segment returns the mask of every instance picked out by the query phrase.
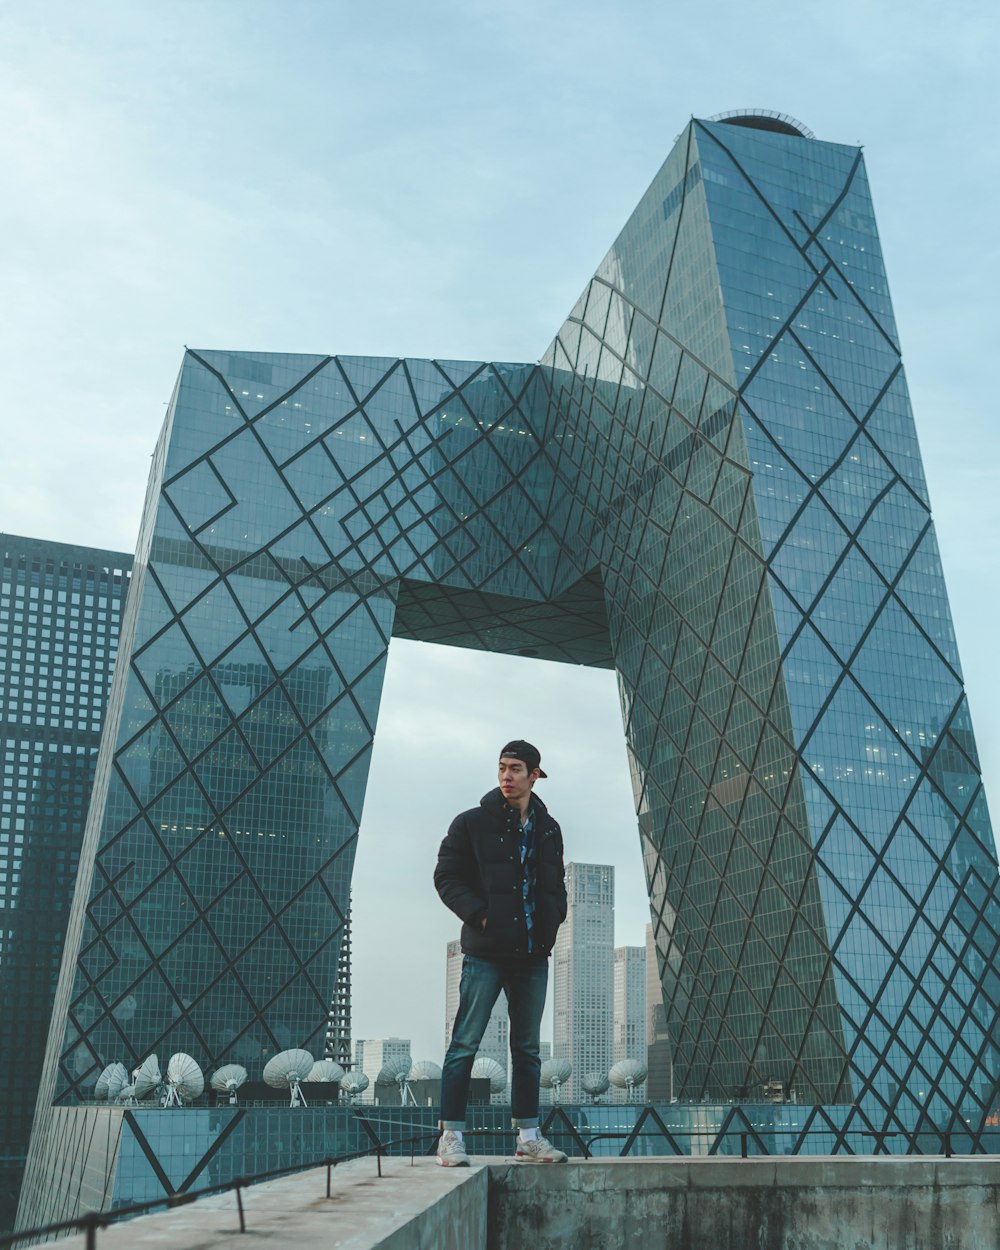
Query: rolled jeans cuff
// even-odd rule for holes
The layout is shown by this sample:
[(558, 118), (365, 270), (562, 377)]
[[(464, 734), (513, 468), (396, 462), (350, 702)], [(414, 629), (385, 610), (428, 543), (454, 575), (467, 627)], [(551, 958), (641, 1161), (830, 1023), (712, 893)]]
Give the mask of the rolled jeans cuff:
[(449, 1120), (439, 1120), (438, 1127), (443, 1131), (454, 1131), (465, 1132), (465, 1121)]
[(512, 1128), (517, 1129), (522, 1129), (538, 1128), (540, 1125), (540, 1117), (522, 1117), (512, 1118)]

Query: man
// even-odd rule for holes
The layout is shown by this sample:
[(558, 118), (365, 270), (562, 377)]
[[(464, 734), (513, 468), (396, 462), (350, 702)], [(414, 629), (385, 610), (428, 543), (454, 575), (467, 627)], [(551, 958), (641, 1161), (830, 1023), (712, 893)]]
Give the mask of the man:
[(442, 901), (462, 919), (461, 943), (464, 954), (458, 1011), (442, 1074), (440, 1139), (436, 1158), (442, 1166), (468, 1166), (463, 1134), (472, 1065), (501, 989), (506, 994), (510, 1027), (512, 1117), (518, 1136), (515, 1158), (522, 1162), (555, 1163), (568, 1157), (539, 1135), (539, 1034), (548, 978), (548, 958), (567, 909), (561, 830), (533, 789), (536, 780), (545, 777), (538, 750), (525, 740), (514, 740), (501, 749), (498, 786), (483, 797), (479, 807), (457, 815), (441, 845), (433, 881)]

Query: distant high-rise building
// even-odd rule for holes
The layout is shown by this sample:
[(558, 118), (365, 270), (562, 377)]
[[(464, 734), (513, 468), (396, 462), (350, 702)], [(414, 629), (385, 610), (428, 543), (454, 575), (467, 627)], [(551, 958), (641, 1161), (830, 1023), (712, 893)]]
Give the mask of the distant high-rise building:
[(339, 954), (337, 978), (333, 1001), (329, 1015), (324, 1055), (338, 1063), (346, 1070), (353, 1065), (353, 1053), (351, 1039), (351, 911), (349, 903)]
[(612, 1064), (627, 1058), (635, 1058), (645, 1063), (646, 1039), (646, 947), (616, 947), (613, 952), (613, 1005)]
[(388, 1065), (402, 1059), (409, 1059), (411, 1054), (411, 1040), (393, 1037), (382, 1039), (357, 1039), (354, 1044), (354, 1071), (363, 1073), (369, 1078), (369, 1086), (359, 1100), (365, 1102), (381, 1101), (393, 1104), (399, 1102), (398, 1094), (393, 1094), (391, 1087), (377, 1087), (377, 1079), (380, 1072)]
[[(501, 992), (491, 1014), (487, 1028), (479, 1048), (479, 1054), (495, 1060), (502, 1066), (505, 1074), (509, 1076), (509, 1025), (506, 996)], [(459, 994), (463, 957), (460, 941), (454, 940), (447, 943), (445, 1019), (445, 1052), (451, 1041), (459, 1003)], [(498, 1104), (508, 1101), (507, 1091), (491, 1095), (491, 1101)]]
[(589, 1072), (608, 1072), (611, 1059), (613, 1000), (614, 894), (614, 867), (606, 865), (571, 863), (566, 865), (568, 915), (558, 934), (552, 958), (552, 979), (554, 1010), (552, 1057), (569, 1059), (573, 1069), (570, 1081), (560, 1090), (563, 1102), (581, 1096), (580, 1079)]
[(0, 1120), (0, 1234), (13, 1226), (82, 840), (109, 684), (118, 648), (119, 631), (132, 561), (132, 555), (0, 534), (0, 720), (2, 792), (0, 803)]
[[(626, 1058), (634, 1058), (646, 1064), (646, 947), (616, 947), (613, 953), (613, 982), (612, 1065)], [(629, 1101), (628, 1093), (611, 1086), (610, 1096), (613, 1101)]]
[(646, 1100), (656, 1103), (668, 1103), (673, 1096), (672, 1059), (663, 1000), (662, 986), (653, 934), (653, 928), (650, 923), (646, 926), (645, 963), (646, 985), (646, 1059), (647, 1067)]

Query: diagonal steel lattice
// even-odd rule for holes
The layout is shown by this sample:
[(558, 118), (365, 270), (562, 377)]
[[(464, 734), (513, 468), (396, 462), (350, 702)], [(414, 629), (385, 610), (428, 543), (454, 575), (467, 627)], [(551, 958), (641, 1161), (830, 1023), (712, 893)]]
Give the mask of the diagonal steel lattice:
[(674, 1061), (675, 1092), (683, 1099), (751, 1100), (764, 1084), (814, 1104), (853, 1103), (868, 1124), (980, 1120), (993, 1095), (996, 1052), (997, 863), (861, 151), (732, 120), (690, 123), (539, 365), (188, 351), (155, 458), (84, 852), (84, 867), (48, 1057), (54, 1099), (83, 1098), (105, 1062), (185, 1049), (204, 1063), (258, 1063), (279, 1048), (317, 1042), (329, 1011), (387, 650), (394, 635), (616, 669)]

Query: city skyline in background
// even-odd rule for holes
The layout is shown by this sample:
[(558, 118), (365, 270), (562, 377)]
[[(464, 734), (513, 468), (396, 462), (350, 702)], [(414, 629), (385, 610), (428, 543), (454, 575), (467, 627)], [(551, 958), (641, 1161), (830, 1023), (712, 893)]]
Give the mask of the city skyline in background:
[[(492, 14), (490, 72), (482, 73), (485, 19), (468, 14), (451, 32), (465, 54), (440, 69), (434, 13), (419, 25), (402, 11), (353, 16), (351, 28), (337, 29), (337, 75), (321, 75), (324, 39), (300, 37), (333, 32), (312, 5), (291, 6), (279, 29), (260, 5), (246, 32), (234, 27), (224, 3), (200, 12), (200, 48), (169, 32), (162, 13), (139, 23), (124, 5), (97, 6), (86, 18), (59, 4), (61, 39), (45, 41), (14, 13), (2, 19), (12, 63), (3, 86), (5, 106), (21, 121), (3, 136), (14, 192), (4, 209), (21, 246), (4, 259), (11, 294), (4, 443), (10, 466), (2, 526), (8, 532), (132, 551), (146, 468), (182, 341), (441, 353), (533, 360), (578, 293), (579, 282), (665, 154), (684, 117), (757, 102), (798, 115), (822, 138), (865, 141), (953, 607), (989, 793), (1000, 768), (1000, 707), (991, 633), (998, 503), (989, 487), (996, 446), (992, 417), (990, 268), (995, 262), (979, 152), (988, 140), (984, 71), (996, 53), (996, 26), (977, 5), (959, 8), (943, 29), (932, 6), (916, 6), (903, 30), (886, 9), (845, 6), (843, 31), (863, 25), (872, 37), (862, 45), (799, 10), (780, 51), (767, 31), (745, 31), (721, 99), (717, 76), (701, 73), (708, 28), (641, 10), (642, 21), (577, 7), (567, 40), (567, 11)], [(639, 943), (648, 916), (616, 694), (609, 674), (396, 641), (392, 646), (355, 877), (355, 1016), (372, 1035), (399, 1033), (403, 1014), (420, 1052), (435, 1053), (444, 995), (427, 953), (456, 933), (429, 884), (435, 852), (450, 818), (493, 785), (493, 753), (513, 732), (537, 741), (552, 777), (541, 792), (565, 827), (570, 858), (615, 863), (619, 892), (617, 945)], [(851, 96), (817, 91), (808, 49), (832, 42), (854, 84)], [(613, 90), (589, 99), (585, 66), (612, 38), (629, 54), (606, 69)], [(152, 48), (170, 48), (191, 98), (178, 97), (145, 71)], [(366, 958), (393, 938), (379, 912), (388, 898), (401, 930), (421, 933), (391, 960)], [(251, 159), (262, 136), (285, 144), (274, 178), (260, 179)], [(489, 691), (489, 702), (455, 716), (454, 690)], [(249, 47), (265, 34), (273, 72), (255, 75)], [(940, 221), (954, 222), (947, 248), (926, 248)], [(549, 52), (523, 56), (526, 24)], [(293, 69), (298, 91), (274, 103)], [(329, 131), (317, 160), (315, 118)], [(229, 159), (224, 177), (216, 153), (222, 135)], [(462, 110), (446, 107), (464, 82)], [(38, 454), (38, 430), (46, 431), (46, 462)], [(280, 189), (297, 178), (305, 197)]]
[[(614, 866), (567, 862), (568, 913), (552, 956), (549, 989), (556, 1007), (549, 1031), (543, 1029), (540, 1041), (542, 1060), (568, 1060), (572, 1069), (570, 1076), (556, 1091), (545, 1085), (544, 1103), (584, 1102), (593, 1097), (605, 1102), (630, 1100), (625, 1090), (612, 1086), (596, 1092), (581, 1085), (584, 1077), (607, 1076), (613, 1066), (629, 1058), (648, 1068), (658, 1066), (654, 1081), (669, 1084), (669, 1067), (661, 1053), (655, 1053), (651, 1063), (646, 1050), (655, 1039), (652, 1024), (657, 1003), (662, 1011), (662, 996), (655, 973), (649, 997), (654, 1000), (653, 1012), (647, 1009), (647, 946), (614, 946)], [(358, 1038), (354, 1039), (356, 1069), (363, 1070), (371, 1083), (357, 1101), (368, 1104), (379, 1099), (374, 1085), (385, 1055), (392, 1057), (408, 1056), (415, 1070), (434, 1058), (415, 1052), (409, 1038)], [(509, 1101), (508, 1015), (505, 996), (500, 992), (476, 1057), (497, 1062), (508, 1084), (491, 1097), (494, 1104)], [(447, 942), (445, 953), (445, 1010), (443, 1050), (450, 1044), (458, 1008), (463, 956), (459, 940)], [(646, 1086), (645, 1074), (636, 1085)], [(390, 1091), (389, 1098), (395, 1104), (395, 1091)]]

